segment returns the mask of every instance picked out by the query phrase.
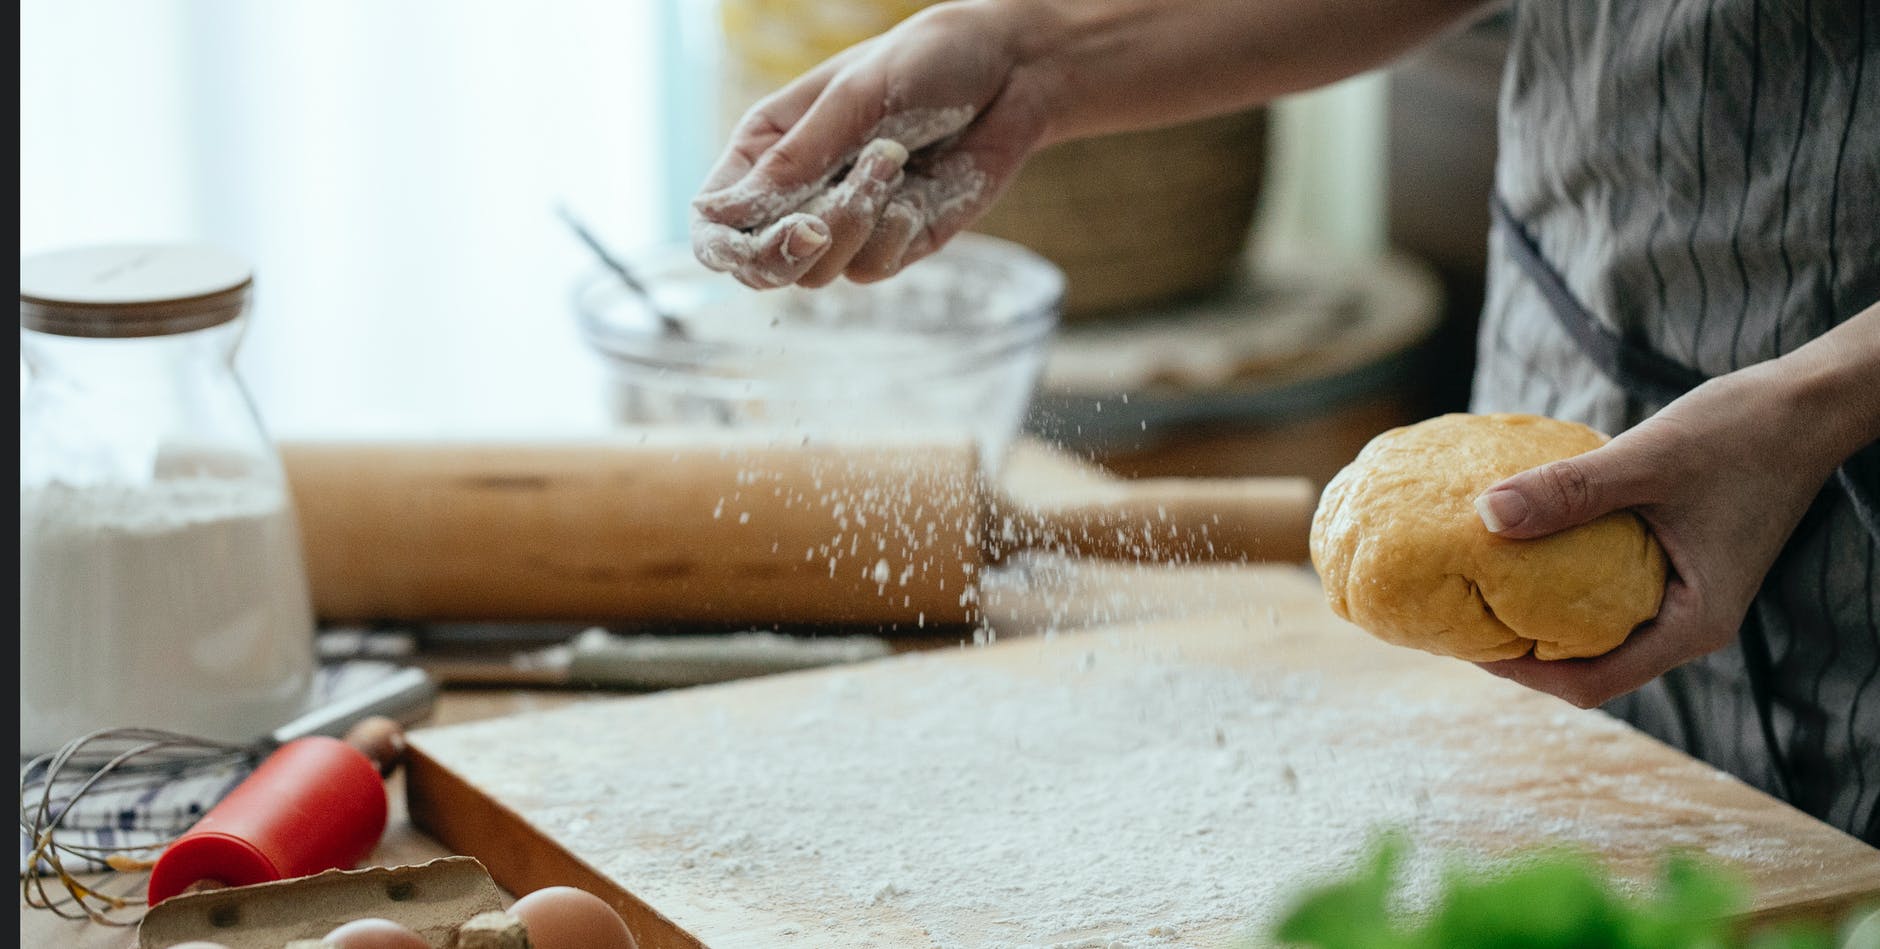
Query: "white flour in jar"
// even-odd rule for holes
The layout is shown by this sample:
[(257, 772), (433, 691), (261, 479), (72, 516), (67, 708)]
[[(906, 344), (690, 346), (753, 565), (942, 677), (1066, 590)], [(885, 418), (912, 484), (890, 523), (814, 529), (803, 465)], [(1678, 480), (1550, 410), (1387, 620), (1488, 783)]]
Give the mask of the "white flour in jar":
[(23, 487), (21, 494), (21, 625), (20, 676), (22, 753), (43, 752), (96, 728), (133, 726), (158, 728), (229, 741), (251, 741), (304, 710), (313, 669), (312, 619), (297, 532), (285, 492), (278, 485), (257, 481), (191, 478), (137, 485)]

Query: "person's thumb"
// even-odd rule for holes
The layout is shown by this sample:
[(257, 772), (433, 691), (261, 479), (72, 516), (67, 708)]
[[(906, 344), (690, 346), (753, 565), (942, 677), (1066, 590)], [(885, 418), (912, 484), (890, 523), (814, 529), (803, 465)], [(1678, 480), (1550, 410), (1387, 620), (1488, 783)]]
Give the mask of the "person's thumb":
[(1518, 539), (1536, 538), (1577, 526), (1613, 511), (1638, 504), (1645, 499), (1643, 490), (1650, 473), (1641, 459), (1624, 444), (1613, 442), (1578, 456), (1553, 462), (1518, 474), (1492, 485), (1473, 502), (1485, 528), (1501, 536)]

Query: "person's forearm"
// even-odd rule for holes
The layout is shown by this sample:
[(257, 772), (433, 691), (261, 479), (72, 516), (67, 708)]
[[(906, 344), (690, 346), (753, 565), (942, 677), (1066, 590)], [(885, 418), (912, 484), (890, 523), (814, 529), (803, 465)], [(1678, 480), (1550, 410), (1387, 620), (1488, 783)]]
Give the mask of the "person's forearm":
[(1484, 6), (1479, 0), (1191, 0), (973, 0), (958, 12), (988, 17), (1002, 29), (1002, 41), (1015, 44), (1020, 72), (1042, 89), (1048, 112), (1047, 141), (1165, 125), (1260, 104), (1277, 96), (1329, 83), (1384, 63)]
[(1880, 438), (1880, 301), (1791, 353), (1753, 368), (1765, 374), (1780, 396), (1788, 401), (1797, 422), (1795, 433), (1801, 462), (1831, 470), (1857, 451)]

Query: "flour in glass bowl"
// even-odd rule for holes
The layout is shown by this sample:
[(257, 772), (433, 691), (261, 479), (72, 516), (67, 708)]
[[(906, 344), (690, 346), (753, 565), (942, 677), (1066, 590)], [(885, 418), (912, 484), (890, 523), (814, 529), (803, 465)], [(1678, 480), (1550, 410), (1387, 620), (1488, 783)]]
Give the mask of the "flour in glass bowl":
[(277, 484), (232, 479), (186, 478), (131, 485), (21, 487), (21, 751), (45, 751), (96, 728), (135, 726), (161, 728), (213, 739), (245, 742), (303, 712), (313, 669), (312, 620), (298, 538), (286, 494)]

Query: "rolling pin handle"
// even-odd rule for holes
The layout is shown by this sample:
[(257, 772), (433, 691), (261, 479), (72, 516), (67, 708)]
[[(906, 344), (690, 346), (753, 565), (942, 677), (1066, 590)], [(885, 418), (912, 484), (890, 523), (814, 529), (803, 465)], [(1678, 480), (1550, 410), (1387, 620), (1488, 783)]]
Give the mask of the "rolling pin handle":
[(1316, 486), (1306, 478), (1250, 478), (1242, 479), (1157, 479), (1109, 482), (1063, 504), (1006, 504), (991, 515), (1018, 542), (1007, 545), (1007, 550), (1021, 546), (1084, 557), (1174, 563), (1207, 562), (1302, 562), (1308, 559), (1309, 530), (1317, 499)]

